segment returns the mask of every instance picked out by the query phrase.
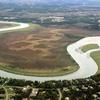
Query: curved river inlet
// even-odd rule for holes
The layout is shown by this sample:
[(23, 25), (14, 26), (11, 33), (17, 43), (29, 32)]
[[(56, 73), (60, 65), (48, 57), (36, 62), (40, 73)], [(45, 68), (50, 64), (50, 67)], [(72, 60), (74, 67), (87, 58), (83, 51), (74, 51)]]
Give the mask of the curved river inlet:
[[(100, 36), (95, 36), (97, 37), (90, 37), (84, 38), (68, 46), (66, 50), (68, 51), (68, 52), (80, 67), (79, 70), (73, 73), (71, 73), (67, 75), (62, 76), (48, 77), (44, 77), (28, 76), (20, 75), (7, 72), (6, 72), (2, 70), (0, 70), (0, 76), (3, 77), (13, 78), (18, 79), (22, 79), (36, 81), (34, 80), (41, 81), (56, 80), (68, 80), (80, 78), (86, 78), (93, 75), (97, 72), (98, 68), (97, 64), (96, 63), (90, 56), (90, 54), (91, 52), (100, 50), (100, 48), (92, 50), (87, 51), (89, 52), (83, 53), (79, 48), (83, 46), (83, 45), (92, 44), (98, 44), (100, 47)], [(29, 27), (29, 24), (24, 23), (10, 22), (0, 21), (0, 23), (5, 23), (18, 24), (18, 26), (8, 28), (4, 28), (0, 29), (0, 32), (5, 31), (20, 29)]]
[(7, 24), (14, 24), (19, 26), (17, 26), (6, 28), (2, 28), (1, 27), (0, 32), (12, 30), (20, 29), (29, 27), (29, 24), (24, 23), (12, 22), (4, 21), (0, 21), (0, 23)]

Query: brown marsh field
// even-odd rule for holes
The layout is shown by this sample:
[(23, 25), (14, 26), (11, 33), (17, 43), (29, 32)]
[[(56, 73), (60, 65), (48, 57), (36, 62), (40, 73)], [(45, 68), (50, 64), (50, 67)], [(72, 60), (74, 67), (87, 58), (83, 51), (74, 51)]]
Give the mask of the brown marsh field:
[(23, 74), (27, 75), (44, 76), (60, 75), (70, 73), (76, 71), (78, 68), (77, 64), (74, 62), (67, 52), (66, 48), (67, 48), (68, 45), (86, 36), (88, 36), (99, 35), (99, 31), (92, 30), (92, 31), (85, 29), (74, 27), (66, 27), (62, 26), (56, 27), (58, 26), (52, 27), (53, 26), (47, 27), (41, 27), (35, 28), (31, 26), (31, 28), (22, 30), (7, 32), (0, 35), (0, 63), (5, 64), (7, 65), (3, 67), (1, 65), (1, 69), (15, 73)]

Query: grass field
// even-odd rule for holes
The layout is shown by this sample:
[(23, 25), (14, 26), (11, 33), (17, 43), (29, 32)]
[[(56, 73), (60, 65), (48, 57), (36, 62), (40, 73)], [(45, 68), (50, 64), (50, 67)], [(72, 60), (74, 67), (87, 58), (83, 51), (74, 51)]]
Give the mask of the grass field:
[(47, 76), (45, 77), (55, 76), (59, 76), (67, 74), (72, 73), (75, 71), (77, 71), (79, 67), (77, 66), (69, 66), (61, 68), (57, 68), (53, 69), (49, 70), (51, 69), (46, 70), (42, 69), (41, 70), (35, 69), (34, 70), (26, 69), (13, 68), (10, 66), (6, 64), (0, 64), (0, 69), (5, 71), (8, 72), (21, 75), (34, 76), (44, 77)]
[(91, 57), (94, 59), (98, 66), (98, 70), (97, 74), (100, 73), (100, 51), (96, 51), (96, 52), (91, 53)]
[(80, 48), (83, 52), (86, 52), (90, 50), (99, 48), (100, 47), (96, 44), (89, 44), (87, 45), (86, 45)]

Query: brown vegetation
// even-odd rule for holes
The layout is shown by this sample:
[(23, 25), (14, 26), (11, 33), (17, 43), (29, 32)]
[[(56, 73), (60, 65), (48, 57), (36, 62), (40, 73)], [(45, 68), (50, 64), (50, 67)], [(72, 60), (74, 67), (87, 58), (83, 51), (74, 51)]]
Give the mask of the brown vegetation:
[(51, 27), (47, 28), (43, 27), (39, 29), (38, 29), (23, 31), (8, 32), (7, 34), (3, 35), (0, 36), (0, 62), (4, 62), (10, 65), (15, 68), (32, 69), (45, 69), (43, 70), (59, 68), (64, 68), (68, 66), (72, 66), (75, 65), (75, 64), (68, 54), (66, 49), (67, 45), (78, 40), (83, 37), (89, 35), (91, 36), (91, 34), (94, 35), (90, 31), (82, 29), (74, 28), (75, 27), (65, 28), (59, 28)]

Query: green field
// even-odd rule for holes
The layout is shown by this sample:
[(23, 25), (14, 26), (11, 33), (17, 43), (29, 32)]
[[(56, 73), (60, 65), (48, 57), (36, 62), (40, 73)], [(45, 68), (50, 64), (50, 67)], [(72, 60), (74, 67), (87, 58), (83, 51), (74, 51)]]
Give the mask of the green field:
[(94, 59), (98, 66), (98, 70), (97, 74), (100, 73), (100, 51), (96, 51), (96, 52), (91, 53), (91, 57)]
[(77, 66), (69, 66), (61, 68), (57, 68), (53, 69), (49, 70), (51, 69), (45, 70), (41, 69), (43, 70), (39, 69), (41, 70), (35, 69), (33, 70), (25, 69), (13, 68), (8, 65), (4, 64), (0, 64), (0, 69), (5, 71), (8, 72), (21, 75), (33, 76), (46, 77), (55, 76), (59, 76), (72, 73), (78, 70), (80, 68)]
[(86, 45), (82, 47), (79, 48), (84, 52), (86, 52), (90, 50), (99, 48), (100, 47), (96, 44), (90, 44)]

